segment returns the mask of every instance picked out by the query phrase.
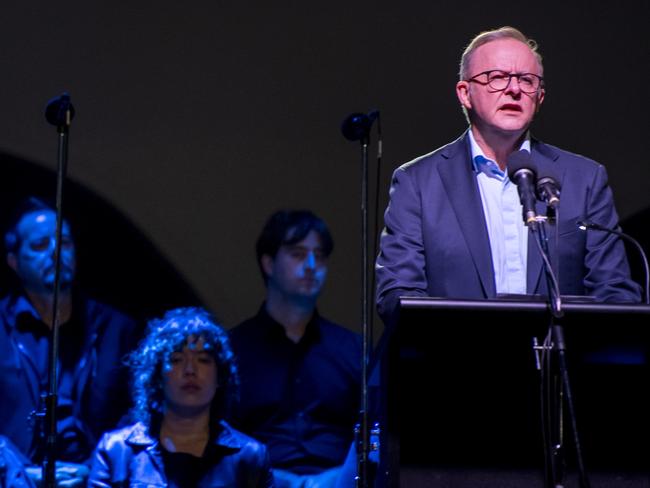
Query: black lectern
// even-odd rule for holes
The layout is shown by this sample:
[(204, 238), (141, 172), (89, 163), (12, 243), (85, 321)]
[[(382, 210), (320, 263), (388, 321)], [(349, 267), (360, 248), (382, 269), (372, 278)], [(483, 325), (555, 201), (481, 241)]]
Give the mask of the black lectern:
[[(384, 422), (381, 449), (381, 473), (386, 474), (385, 486), (399, 486), (399, 470), (407, 466), (459, 469), (474, 468), (498, 470), (544, 469), (544, 453), (542, 437), (540, 372), (536, 368), (536, 351), (532, 341), (544, 342), (550, 321), (548, 306), (542, 299), (477, 301), (402, 297), (399, 324), (388, 334), (382, 359), (381, 399)], [(650, 349), (650, 306), (580, 303), (564, 298), (564, 326), (568, 366), (585, 461), (588, 470), (648, 471), (649, 450), (638, 445), (646, 445), (650, 436), (650, 404), (648, 400)], [(566, 423), (567, 463), (571, 469), (571, 434)]]

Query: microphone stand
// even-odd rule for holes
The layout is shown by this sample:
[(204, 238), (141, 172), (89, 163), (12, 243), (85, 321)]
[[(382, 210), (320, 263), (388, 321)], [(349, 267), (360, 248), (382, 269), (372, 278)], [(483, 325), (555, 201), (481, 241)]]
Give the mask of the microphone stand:
[(361, 149), (361, 193), (360, 212), (362, 233), (361, 237), (362, 253), (361, 266), (362, 288), (362, 304), (361, 308), (362, 326), (362, 349), (360, 426), (358, 426), (357, 455), (357, 472), (354, 485), (358, 488), (367, 488), (369, 484), (369, 465), (370, 443), (368, 388), (368, 370), (371, 342), (371, 330), (370, 326), (371, 304), (369, 293), (368, 265), (369, 261), (368, 252), (369, 241), (368, 232), (368, 199), (368, 156), (369, 134), (373, 121), (378, 117), (379, 111), (373, 111), (369, 114), (354, 113), (347, 117), (342, 124), (342, 132), (345, 138), (352, 141), (359, 140)]
[[(551, 349), (557, 353), (560, 382), (556, 385), (546, 384), (542, 386), (542, 418), (545, 426), (544, 430), (546, 465), (546, 484), (548, 488), (559, 488), (563, 486), (564, 449), (563, 400), (566, 400), (573, 436), (579, 472), (579, 482), (581, 488), (589, 488), (590, 485), (583, 462), (581, 449), (572, 394), (569, 379), (566, 357), (566, 347), (563, 327), (560, 320), (564, 315), (562, 305), (559, 284), (550, 262), (545, 223), (541, 218), (529, 227), (535, 238), (535, 242), (542, 258), (549, 292), (551, 315), (551, 320), (549, 328), (550, 345), (545, 344), (542, 349)], [(558, 208), (556, 208), (556, 222), (559, 222)], [(556, 414), (552, 417), (551, 406)], [(551, 395), (554, 390), (555, 395)]]
[(61, 249), (63, 189), (67, 168), (69, 127), (74, 114), (74, 109), (70, 102), (70, 96), (65, 92), (61, 97), (56, 98), (49, 102), (45, 113), (47, 121), (53, 125), (57, 126), (58, 140), (58, 157), (56, 199), (55, 265), (52, 324), (49, 357), (48, 393), (45, 399), (45, 452), (42, 464), (43, 488), (56, 488), (57, 429), (56, 407), (58, 402), (58, 380), (57, 376), (59, 344), (59, 322), (60, 318), (59, 301), (60, 279), (60, 253)]
[(357, 488), (367, 488), (369, 484), (368, 470), (370, 442), (368, 400), (368, 361), (370, 350), (369, 338), (370, 334), (369, 322), (370, 312), (370, 305), (368, 279), (368, 241), (368, 154), (369, 136), (367, 132), (360, 140), (361, 146), (361, 203), (362, 253), (361, 267), (362, 271), (362, 308), (361, 312), (362, 320), (362, 361), (361, 404), (360, 447), (357, 464), (358, 466), (356, 484)]

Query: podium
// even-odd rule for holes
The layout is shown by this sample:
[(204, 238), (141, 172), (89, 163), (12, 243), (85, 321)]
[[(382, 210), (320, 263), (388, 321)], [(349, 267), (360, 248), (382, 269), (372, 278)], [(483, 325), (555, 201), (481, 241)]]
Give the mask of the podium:
[[(543, 300), (491, 300), (481, 301), (402, 297), (399, 323), (387, 336), (381, 363), (380, 401), (384, 427), (382, 434), (380, 472), (386, 475), (383, 486), (399, 486), (399, 472), (407, 467), (459, 470), (470, 469), (503, 470), (544, 470), (544, 449), (542, 435), (541, 383), (533, 343), (535, 337), (541, 345), (548, 332), (551, 316), (548, 306)], [(585, 465), (588, 471), (645, 472), (649, 471), (650, 404), (648, 400), (650, 351), (650, 306), (582, 303), (564, 298), (564, 316), (559, 322), (564, 328), (568, 366)], [(564, 422), (565, 459), (570, 470), (575, 460), (570, 422)]]

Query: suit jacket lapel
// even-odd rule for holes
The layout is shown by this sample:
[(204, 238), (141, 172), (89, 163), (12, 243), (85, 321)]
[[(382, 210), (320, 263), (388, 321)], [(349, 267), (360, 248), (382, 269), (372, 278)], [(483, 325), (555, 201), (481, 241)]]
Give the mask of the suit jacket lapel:
[[(540, 254), (537, 244), (535, 242), (536, 237), (533, 233), (529, 231), (528, 239), (527, 276), (527, 293), (532, 294), (548, 294), (548, 290), (544, 279), (543, 264), (543, 260)], [(561, 187), (563, 182), (564, 172), (559, 166), (556, 161), (558, 156), (550, 147), (532, 138), (532, 157), (538, 169), (538, 174), (554, 175), (557, 177)], [(556, 256), (556, 236), (558, 225), (557, 223), (547, 223), (546, 228), (547, 233), (546, 236), (548, 244), (549, 258)], [(536, 210), (538, 215), (546, 216), (548, 208), (544, 202), (536, 201)], [(555, 264), (551, 261), (551, 265)]]
[(478, 187), (471, 162), (471, 154), (468, 140), (467, 131), (459, 140), (445, 148), (441, 155), (448, 160), (439, 166), (440, 176), (461, 229), (465, 241), (470, 251), (474, 265), (479, 276), (485, 297), (492, 298), (496, 296), (496, 290), (489, 239), (482, 204)]

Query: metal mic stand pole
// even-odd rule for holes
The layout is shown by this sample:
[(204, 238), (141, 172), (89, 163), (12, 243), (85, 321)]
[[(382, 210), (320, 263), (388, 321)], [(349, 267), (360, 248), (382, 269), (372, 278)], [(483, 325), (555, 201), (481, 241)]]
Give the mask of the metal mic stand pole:
[(360, 140), (361, 146), (361, 217), (362, 239), (362, 261), (361, 265), (362, 271), (362, 308), (361, 312), (362, 320), (362, 366), (361, 403), (360, 450), (358, 457), (357, 481), (356, 486), (360, 488), (367, 488), (369, 480), (368, 474), (370, 433), (369, 432), (368, 397), (368, 361), (370, 349), (369, 338), (370, 334), (369, 327), (370, 305), (368, 279), (368, 197), (368, 156), (369, 136), (367, 131)]
[(57, 429), (57, 420), (56, 411), (58, 391), (58, 380), (57, 376), (59, 335), (59, 318), (60, 261), (62, 222), (63, 187), (67, 168), (69, 127), (74, 114), (74, 109), (71, 104), (69, 95), (65, 93), (60, 97), (56, 98), (48, 103), (45, 114), (48, 122), (57, 126), (58, 140), (58, 162), (57, 173), (56, 206), (55, 268), (53, 302), (52, 330), (49, 351), (49, 382), (48, 392), (45, 402), (45, 438), (46, 444), (44, 457), (42, 465), (43, 488), (56, 488)]
[[(547, 454), (547, 484), (549, 488), (562, 488), (564, 458), (563, 433), (563, 400), (566, 399), (576, 452), (577, 461), (579, 470), (579, 480), (581, 488), (589, 488), (590, 485), (582, 459), (582, 451), (577, 428), (576, 418), (566, 359), (566, 346), (564, 338), (564, 331), (560, 321), (563, 316), (559, 284), (553, 271), (550, 261), (544, 221), (540, 221), (531, 227), (544, 263), (545, 274), (547, 279), (552, 317), (550, 327), (551, 347), (557, 354), (560, 382), (556, 387), (557, 394), (552, 400), (555, 408), (554, 425), (556, 432), (548, 436)], [(546, 389), (546, 394), (551, 395), (550, 390)], [(544, 406), (551, 402), (543, 401)]]

